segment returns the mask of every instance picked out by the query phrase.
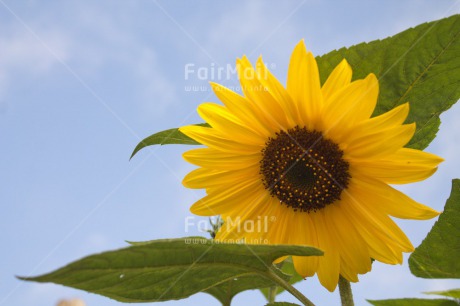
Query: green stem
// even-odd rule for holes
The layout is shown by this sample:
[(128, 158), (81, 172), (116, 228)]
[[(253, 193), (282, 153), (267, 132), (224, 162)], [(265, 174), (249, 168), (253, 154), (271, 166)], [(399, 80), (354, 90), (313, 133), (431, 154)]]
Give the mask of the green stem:
[(344, 278), (340, 275), (339, 280), (339, 289), (341, 300), (342, 306), (354, 306), (353, 296), (352, 293), (350, 282)]
[(270, 303), (274, 303), (276, 298), (277, 286), (273, 286), (269, 288), (268, 297), (268, 302)]
[(270, 268), (268, 275), (269, 278), (275, 282), (281, 287), (292, 294), (295, 297), (304, 305), (309, 306), (315, 306), (311, 301), (295, 288), (290, 284), (280, 277), (272, 270)]

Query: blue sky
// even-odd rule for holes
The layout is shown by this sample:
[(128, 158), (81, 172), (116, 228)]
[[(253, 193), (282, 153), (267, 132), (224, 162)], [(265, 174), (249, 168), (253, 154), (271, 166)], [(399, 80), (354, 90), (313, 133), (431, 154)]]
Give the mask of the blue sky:
[[(308, 48), (318, 55), (343, 46), (384, 38), (421, 23), (460, 13), (460, 1), (324, 1), (316, 0), (294, 1), (117, 1), (14, 1), (0, 0), (0, 174), (0, 207), (3, 218), (0, 224), (0, 241), (3, 246), (0, 268), (0, 305), (53, 305), (61, 298), (80, 297), (89, 305), (107, 306), (121, 304), (106, 298), (55, 285), (19, 282), (13, 275), (35, 275), (47, 272), (86, 255), (126, 246), (125, 240), (135, 241), (203, 234), (195, 227), (185, 233), (184, 220), (190, 215), (188, 208), (204, 193), (185, 189), (180, 180), (193, 167), (182, 160), (181, 153), (190, 147), (180, 146), (156, 147), (142, 151), (130, 162), (129, 157), (136, 144), (143, 138), (157, 131), (201, 121), (195, 110), (201, 102), (216, 101), (205, 80), (194, 74), (185, 79), (186, 64), (209, 68), (230, 65), (244, 53), (254, 61), (261, 53), (275, 75), (284, 82), (290, 54), (298, 41), (304, 37)], [(447, 159), (436, 174), (427, 181), (400, 188), (418, 200), (441, 211), (450, 190), (450, 179), (459, 177), (460, 131), (460, 106), (455, 106), (443, 116), (439, 136), (427, 150)], [(379, 263), (353, 287), (357, 305), (367, 305), (365, 299), (420, 296), (419, 292), (459, 287), (459, 281), (418, 279), (410, 275), (406, 262), (401, 266), (387, 266)], [(315, 277), (296, 286), (319, 305), (337, 305), (340, 297), (321, 288)], [(415, 245), (419, 244), (436, 220), (424, 221), (398, 221)], [(211, 296), (200, 294), (188, 300), (166, 302), (161, 305), (219, 305)], [(264, 300), (257, 291), (243, 293), (235, 298), (234, 305), (263, 305)], [(238, 85), (236, 76), (215, 80), (230, 87)], [(189, 85), (200, 86), (198, 91), (186, 91)], [(279, 300), (296, 301), (291, 297), (283, 294)]]

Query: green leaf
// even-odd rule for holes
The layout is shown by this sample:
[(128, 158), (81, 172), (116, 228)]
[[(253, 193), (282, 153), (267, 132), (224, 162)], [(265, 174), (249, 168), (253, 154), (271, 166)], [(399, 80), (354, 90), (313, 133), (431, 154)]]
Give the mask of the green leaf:
[(185, 298), (196, 293), (208, 290), (212, 287), (237, 278), (253, 276), (275, 280), (280, 277), (285, 280), (289, 278), (271, 264), (275, 259), (285, 255), (314, 256), (322, 255), (321, 251), (312, 247), (284, 245), (256, 245), (234, 244), (218, 244), (208, 239), (196, 237), (153, 241), (141, 243), (136, 243), (129, 247), (86, 257), (48, 274), (36, 277), (20, 278), (24, 280), (40, 282), (51, 282), (99, 294), (123, 302), (151, 302)]
[(268, 287), (273, 285), (273, 281), (262, 276), (258, 275), (250, 274), (252, 275), (241, 276), (237, 278), (231, 279), (208, 289), (204, 292), (212, 295), (222, 303), (222, 305), (230, 305), (231, 302), (234, 296), (243, 291), (261, 288)]
[(372, 72), (379, 78), (380, 92), (378, 104), (374, 115), (378, 115), (406, 102), (410, 102), (410, 113), (407, 122), (416, 122), (417, 130), (408, 147), (424, 149), (435, 137), (440, 125), (439, 115), (444, 111), (450, 108), (460, 97), (460, 42), (460, 14), (440, 20), (423, 24), (411, 29), (406, 30), (392, 37), (337, 50), (317, 58), (321, 76), (323, 83), (333, 69), (344, 57), (353, 69), (353, 79), (362, 79)]
[[(289, 284), (294, 284), (304, 279), (296, 272), (292, 259), (292, 257), (290, 257), (288, 258), (282, 262), (281, 271), (286, 274), (291, 276), (289, 280)], [(263, 289), (260, 290), (267, 300), (268, 300), (269, 296), (269, 288), (258, 287)], [(276, 294), (277, 295), (285, 291), (283, 287), (277, 287)]]
[(444, 291), (440, 291), (424, 292), (425, 294), (436, 295), (440, 295), (460, 299), (460, 288), (458, 289), (453, 289)]
[(452, 189), (451, 194), (445, 205), (444, 212), (440, 215), (438, 220), (419, 247), (418, 246), (409, 259), (409, 266), (412, 273), (416, 276), (424, 278), (460, 278), (460, 260), (459, 260), (460, 248), (460, 180), (456, 179), (452, 181)]
[[(176, 144), (199, 145), (201, 144), (199, 143), (180, 132), (178, 128), (174, 128), (166, 130), (154, 134), (142, 140), (135, 148), (130, 158), (131, 158), (139, 151), (144, 148), (148, 146), (155, 145)], [(197, 125), (209, 127), (207, 123), (197, 124)]]
[(375, 306), (415, 306), (413, 305), (422, 306), (459, 306), (455, 301), (446, 299), (425, 299), (407, 298), (404, 299), (400, 299), (380, 300), (366, 300), (371, 304)]
[(273, 302), (275, 303), (271, 303), (264, 305), (267, 306), (300, 306), (300, 305), (292, 303), (286, 302)]

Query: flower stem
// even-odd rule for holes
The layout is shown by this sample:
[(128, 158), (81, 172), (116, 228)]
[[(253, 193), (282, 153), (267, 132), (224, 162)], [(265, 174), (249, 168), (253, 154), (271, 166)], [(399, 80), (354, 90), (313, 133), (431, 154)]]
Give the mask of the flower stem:
[(290, 284), (280, 277), (272, 270), (270, 268), (268, 275), (269, 278), (277, 283), (281, 287), (292, 294), (295, 297), (304, 305), (309, 306), (315, 306), (311, 301), (295, 288)]
[(352, 292), (350, 282), (340, 275), (339, 280), (339, 289), (341, 300), (342, 306), (354, 306), (354, 304)]

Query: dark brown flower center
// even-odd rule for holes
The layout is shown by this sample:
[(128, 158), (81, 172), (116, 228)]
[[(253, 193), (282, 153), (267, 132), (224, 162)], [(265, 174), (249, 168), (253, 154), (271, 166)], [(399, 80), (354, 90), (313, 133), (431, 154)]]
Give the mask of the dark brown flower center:
[(292, 208), (296, 211), (309, 212), (318, 210), (340, 199), (341, 193), (348, 185), (350, 179), (348, 162), (343, 159), (343, 154), (338, 145), (330, 140), (323, 138), (322, 133), (315, 131), (310, 131), (305, 128), (296, 127), (287, 131), (278, 132), (274, 138), (270, 137), (262, 151), (262, 159), (260, 163), (260, 172), (263, 177), (263, 184), (272, 196), (276, 196), (282, 204)]

